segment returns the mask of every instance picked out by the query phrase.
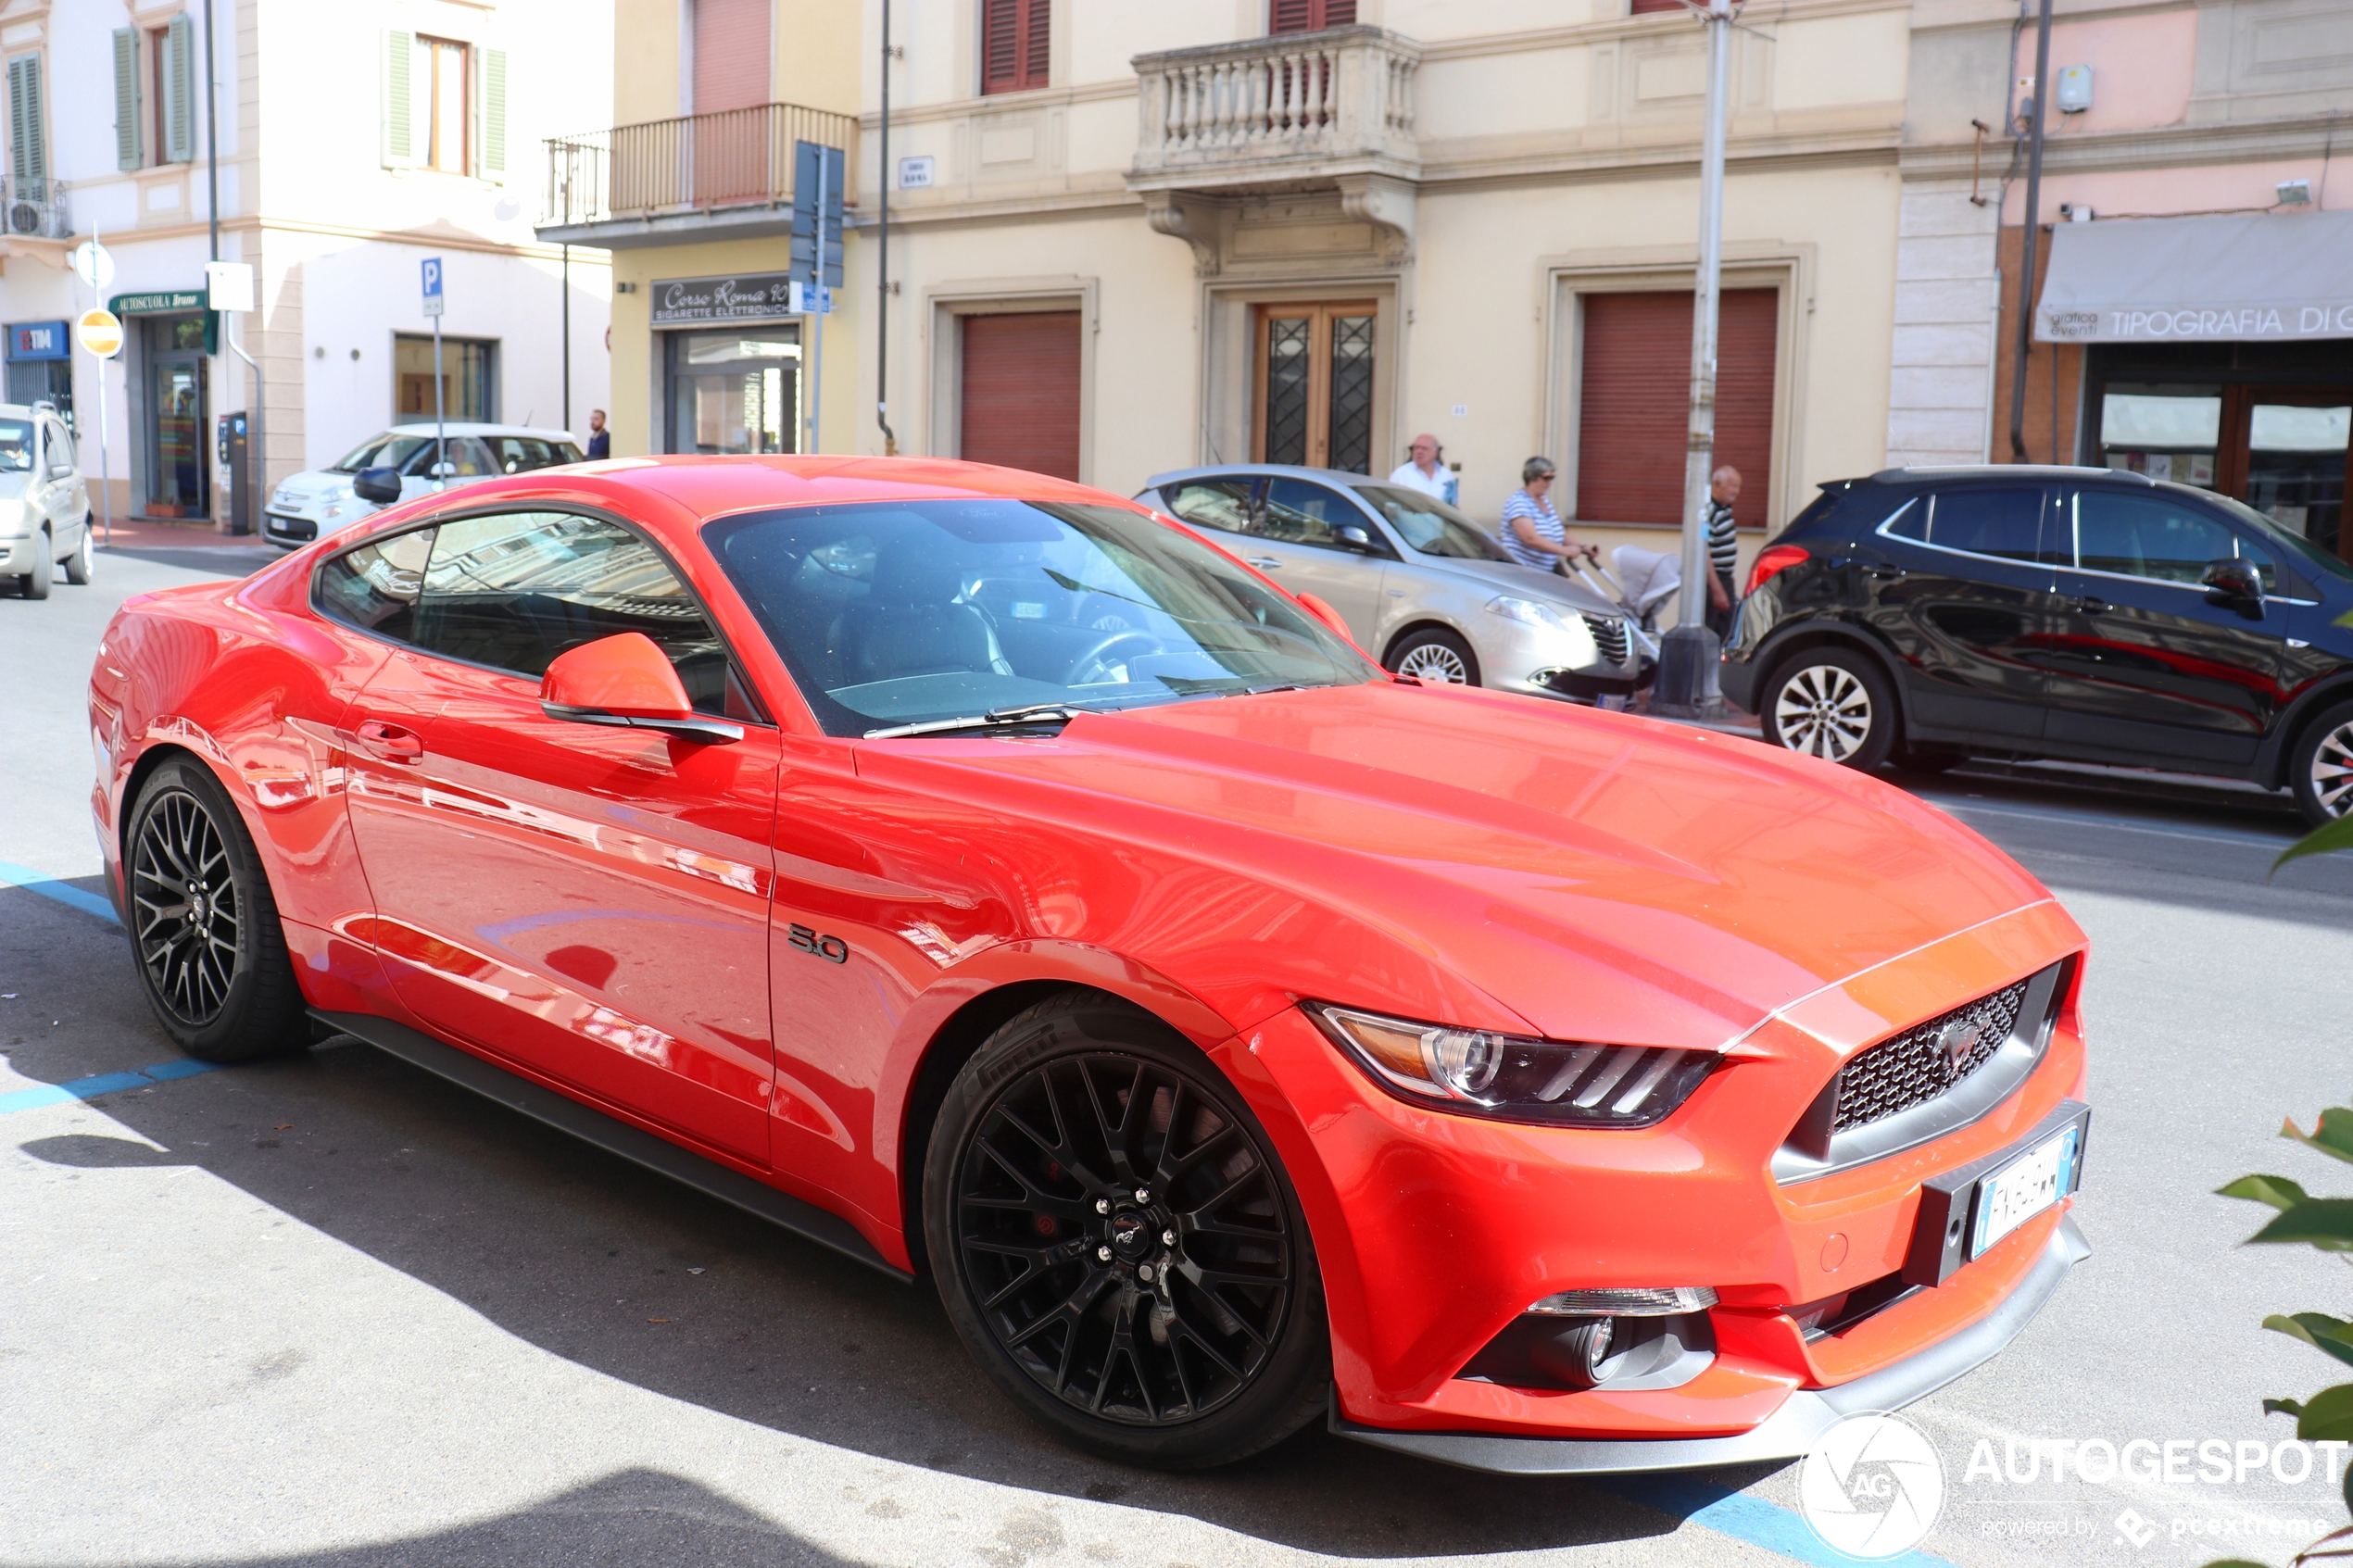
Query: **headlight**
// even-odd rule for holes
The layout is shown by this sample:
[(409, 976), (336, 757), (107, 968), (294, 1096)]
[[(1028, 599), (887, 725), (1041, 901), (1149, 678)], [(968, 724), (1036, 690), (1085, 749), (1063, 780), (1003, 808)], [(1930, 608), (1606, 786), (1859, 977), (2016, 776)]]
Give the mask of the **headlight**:
[(1567, 631), (1567, 623), (1554, 609), (1541, 603), (1510, 596), (1498, 596), (1486, 607), (1489, 611), (1520, 621), (1558, 631)]
[(1319, 1003), (1307, 1006), (1319, 1027), (1378, 1084), (1403, 1098), (1430, 1107), (1509, 1121), (1559, 1125), (1627, 1128), (1653, 1125), (1686, 1100), (1720, 1058), (1713, 1051), (1546, 1040), (1410, 1022)]

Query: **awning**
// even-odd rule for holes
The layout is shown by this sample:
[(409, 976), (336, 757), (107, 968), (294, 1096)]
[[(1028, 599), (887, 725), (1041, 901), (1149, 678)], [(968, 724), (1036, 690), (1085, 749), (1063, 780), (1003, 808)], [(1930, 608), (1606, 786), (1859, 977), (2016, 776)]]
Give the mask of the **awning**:
[(2035, 332), (2040, 341), (2076, 343), (2291, 340), (2353, 336), (2353, 211), (2065, 222), (2054, 226), (2050, 261), (2036, 314)]

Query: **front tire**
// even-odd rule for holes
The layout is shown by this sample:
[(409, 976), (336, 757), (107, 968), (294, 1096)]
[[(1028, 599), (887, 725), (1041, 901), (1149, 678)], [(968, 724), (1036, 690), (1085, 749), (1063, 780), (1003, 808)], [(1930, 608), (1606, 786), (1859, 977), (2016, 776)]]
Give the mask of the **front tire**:
[(2297, 738), (2288, 762), (2289, 782), (2299, 811), (2309, 824), (2317, 828), (2340, 819), (2353, 809), (2353, 701), (2333, 707), (2317, 717)]
[(1410, 676), (1425, 684), (1452, 684), (1477, 686), (1481, 682), (1476, 655), (1465, 640), (1448, 630), (1428, 627), (1411, 633), (1391, 648), (1388, 667), (1394, 673)]
[(1222, 1074), (1181, 1035), (1140, 1010), (1100, 992), (1075, 992), (1037, 1004), (1002, 1026), (962, 1070), (943, 1104), (926, 1156), (923, 1221), (938, 1289), (961, 1337), (1000, 1387), (1033, 1416), (1074, 1445), (1119, 1461), (1180, 1470), (1232, 1462), (1282, 1440), (1327, 1408), (1330, 1356), (1319, 1276), (1302, 1210), (1265, 1133)]
[(145, 783), (132, 815), (123, 860), (129, 933), (144, 993), (163, 1029), (187, 1055), (210, 1062), (238, 1063), (304, 1048), (310, 1039), (304, 1003), (286, 948), (283, 926), (255, 847), (227, 794), (202, 763), (189, 758), (165, 761)]
[(48, 597), (55, 572), (54, 545), (53, 536), (44, 527), (35, 553), (37, 563), (34, 570), (19, 577), (21, 596), (27, 599), (44, 599)]
[(1865, 771), (1886, 761), (1897, 742), (1898, 722), (1894, 695), (1887, 677), (1869, 656), (1838, 648), (1812, 648), (1793, 655), (1774, 671), (1760, 696), (1760, 721), (1765, 738), (1771, 743)]
[(75, 585), (90, 585), (94, 576), (94, 551), (92, 521), (86, 518), (79, 545), (73, 555), (64, 563), (68, 583)]

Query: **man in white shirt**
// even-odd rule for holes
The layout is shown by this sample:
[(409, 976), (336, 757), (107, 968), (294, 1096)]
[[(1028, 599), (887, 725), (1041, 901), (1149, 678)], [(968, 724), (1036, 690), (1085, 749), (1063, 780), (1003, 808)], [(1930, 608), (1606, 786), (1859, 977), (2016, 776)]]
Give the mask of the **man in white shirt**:
[(1410, 446), (1410, 458), (1389, 475), (1389, 483), (1411, 488), (1452, 505), (1458, 505), (1459, 483), (1457, 476), (1440, 463), (1442, 448), (1434, 434), (1424, 433), (1416, 436)]

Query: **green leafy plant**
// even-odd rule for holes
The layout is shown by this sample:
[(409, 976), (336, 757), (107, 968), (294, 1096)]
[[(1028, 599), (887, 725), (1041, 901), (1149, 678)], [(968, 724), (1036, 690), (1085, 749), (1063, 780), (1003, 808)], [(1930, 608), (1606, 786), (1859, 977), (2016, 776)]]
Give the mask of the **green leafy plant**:
[[(2279, 1175), (2250, 1173), (2218, 1189), (2219, 1195), (2263, 1203), (2278, 1212), (2248, 1240), (2252, 1243), (2303, 1244), (2324, 1252), (2353, 1253), (2353, 1198), (2312, 1198), (2299, 1183)], [(2294, 1417), (2300, 1440), (2353, 1440), (2353, 1382), (2330, 1386), (2306, 1399), (2265, 1399), (2264, 1411)], [(2300, 1340), (2346, 1365), (2353, 1367), (2353, 1322), (2317, 1312), (2268, 1315), (2262, 1326)], [(2305, 1134), (2289, 1119), (2280, 1135), (2341, 1161), (2353, 1164), (2353, 1108), (2324, 1109), (2312, 1134)], [(2332, 1559), (2353, 1559), (2353, 1524), (2331, 1532), (2296, 1555), (2289, 1567)], [(2347, 1503), (2353, 1510), (2353, 1466), (2348, 1466), (2344, 1480)], [(2262, 1568), (2243, 1560), (2228, 1560), (2207, 1568)], [(2350, 818), (2321, 830), (2314, 838), (2353, 826)], [(2309, 850), (2300, 845), (2282, 860)]]
[(2353, 813), (2349, 813), (2315, 830), (2291, 846), (2275, 859), (2269, 874), (2275, 874), (2279, 869), (2291, 861), (2304, 857), (2353, 847)]

